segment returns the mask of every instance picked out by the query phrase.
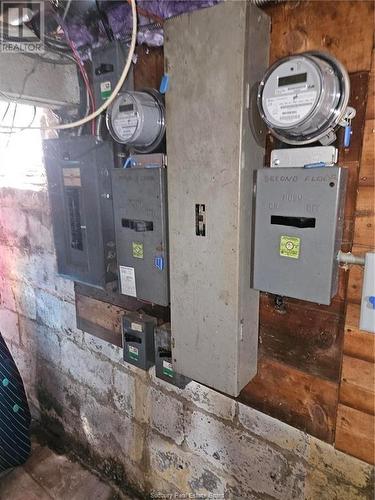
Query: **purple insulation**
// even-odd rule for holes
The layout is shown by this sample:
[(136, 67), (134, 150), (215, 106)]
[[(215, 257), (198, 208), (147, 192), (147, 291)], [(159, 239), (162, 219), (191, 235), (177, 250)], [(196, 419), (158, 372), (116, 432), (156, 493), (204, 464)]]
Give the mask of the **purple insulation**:
[[(196, 10), (213, 6), (221, 2), (223, 0), (137, 0), (138, 14), (138, 43), (143, 43), (150, 46), (162, 46), (164, 41), (162, 25), (163, 20), (189, 12)], [(66, 23), (70, 39), (79, 47), (88, 46), (99, 46), (106, 42), (106, 36), (99, 28), (99, 24), (94, 22), (88, 22), (85, 18), (85, 11), (71, 16), (66, 19)], [(126, 39), (130, 37), (132, 28), (131, 9), (130, 5), (125, 0), (117, 1), (104, 1), (100, 2), (101, 8), (107, 15), (109, 24), (113, 32), (116, 39)]]

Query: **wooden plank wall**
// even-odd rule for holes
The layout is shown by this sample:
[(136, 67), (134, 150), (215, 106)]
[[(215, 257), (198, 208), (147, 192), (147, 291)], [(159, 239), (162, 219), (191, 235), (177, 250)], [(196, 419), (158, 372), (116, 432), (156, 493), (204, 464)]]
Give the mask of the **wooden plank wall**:
[[(375, 373), (375, 335), (364, 331), (359, 330), (359, 321), (362, 283), (363, 279), (363, 267), (353, 265), (349, 273), (349, 277), (345, 326), (344, 351), (339, 398), (336, 435), (336, 448), (374, 464), (375, 454), (374, 448), (375, 412), (375, 389), (374, 385)], [(356, 205), (353, 250), (353, 254), (362, 254), (368, 251), (375, 252), (374, 230), (375, 224), (375, 185), (374, 181), (375, 159), (374, 139), (375, 135), (375, 115), (374, 108), (375, 92), (374, 88), (375, 76), (375, 52), (373, 58), (368, 97), (362, 155), (359, 174), (359, 185)]]
[[(359, 341), (355, 328), (348, 334), (348, 322), (353, 321), (349, 310), (357, 304), (352, 298), (356, 287), (360, 289), (360, 270), (353, 268), (348, 291), (348, 272), (341, 269), (339, 292), (329, 307), (287, 298), (280, 304), (275, 302), (275, 296), (262, 293), (260, 303), (260, 335), (258, 375), (240, 394), (241, 401), (330, 443), (334, 442), (340, 388), (340, 402), (339, 417), (343, 423), (342, 409), (352, 378), (340, 386), (347, 292), (349, 297), (345, 339), (345, 356), (364, 362), (369, 362), (371, 345), (370, 337), (362, 333)], [(373, 38), (373, 3), (365, 1), (348, 2), (344, 1), (294, 1), (266, 8), (272, 20), (271, 49), (271, 61), (290, 54), (311, 50), (327, 50), (341, 61), (349, 71), (352, 87), (350, 102), (358, 111), (353, 124), (352, 147), (348, 150), (340, 149), (340, 161), (349, 171), (343, 250), (348, 251), (352, 248), (354, 233), (361, 236), (362, 245), (371, 246), (368, 240), (368, 201), (373, 194), (374, 178), (369, 147), (365, 147), (361, 161), (362, 142), (365, 128), (365, 144), (371, 144), (371, 127), (368, 122), (374, 107), (369, 106), (365, 117)], [(119, 318), (124, 308), (138, 308), (139, 304), (125, 304), (118, 294), (100, 294), (80, 285), (76, 285), (78, 324), (99, 336), (119, 344)], [(136, 67), (136, 88), (158, 84), (162, 70), (162, 52), (139, 49), (139, 63)], [(368, 408), (351, 405), (353, 409), (367, 415)], [(277, 143), (270, 140), (268, 149), (277, 147)], [(158, 311), (161, 316), (168, 317), (168, 310)], [(361, 190), (357, 201), (358, 183)], [(352, 365), (355, 374), (359, 366)], [(342, 144), (341, 133), (337, 144)]]

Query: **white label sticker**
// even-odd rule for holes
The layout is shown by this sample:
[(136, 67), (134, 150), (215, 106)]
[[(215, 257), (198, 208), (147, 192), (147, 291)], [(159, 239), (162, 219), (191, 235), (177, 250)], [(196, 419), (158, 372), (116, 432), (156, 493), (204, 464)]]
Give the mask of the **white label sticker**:
[(317, 93), (315, 90), (310, 92), (304, 92), (300, 93), (296, 92), (287, 95), (283, 95), (276, 97), (267, 98), (266, 101), (267, 109), (270, 116), (275, 120), (284, 123), (298, 122), (299, 121), (306, 117), (311, 110), (316, 100)]
[(125, 295), (136, 297), (136, 292), (135, 271), (133, 267), (120, 266), (120, 275), (121, 293)]
[(101, 92), (111, 91), (111, 82), (109, 81), (105, 81), (107, 82), (103, 82), (100, 84), (100, 88)]
[(118, 115), (113, 122), (113, 126), (118, 136), (123, 140), (127, 140), (131, 138), (135, 134), (138, 124), (139, 119), (137, 112), (130, 111), (128, 112), (123, 112)]
[(131, 329), (134, 331), (142, 332), (143, 330), (142, 325), (138, 323), (132, 322), (131, 325)]

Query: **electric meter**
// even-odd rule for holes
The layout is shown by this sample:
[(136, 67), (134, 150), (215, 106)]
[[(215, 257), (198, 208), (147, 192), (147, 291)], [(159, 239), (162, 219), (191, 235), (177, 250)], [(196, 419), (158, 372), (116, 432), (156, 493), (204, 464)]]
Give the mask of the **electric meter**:
[(123, 92), (118, 95), (108, 109), (106, 117), (107, 126), (114, 140), (120, 143), (125, 144), (138, 152), (147, 153), (153, 151), (159, 146), (163, 139), (165, 134), (165, 114), (164, 105), (161, 96), (157, 91), (151, 90), (146, 90), (141, 92), (133, 91)]
[(328, 54), (319, 52), (307, 52), (302, 54), (283, 58), (269, 68), (259, 86), (258, 95), (258, 105), (261, 116), (269, 128), (272, 134), (282, 141), (291, 144), (306, 144), (318, 141), (325, 145), (332, 143), (336, 138), (334, 131), (340, 125), (345, 126), (356, 111), (347, 107), (350, 90), (350, 84), (347, 72), (340, 62)]

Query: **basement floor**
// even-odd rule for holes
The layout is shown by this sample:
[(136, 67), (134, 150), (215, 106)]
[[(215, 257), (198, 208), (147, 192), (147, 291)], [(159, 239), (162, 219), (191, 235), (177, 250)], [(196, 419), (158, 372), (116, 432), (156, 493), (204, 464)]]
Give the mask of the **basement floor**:
[(119, 494), (95, 475), (84, 468), (78, 463), (72, 461), (64, 455), (57, 455), (47, 447), (34, 443), (32, 455), (24, 465), (8, 471), (0, 475), (0, 500), (118, 500), (135, 500), (134, 498), (125, 494)]

